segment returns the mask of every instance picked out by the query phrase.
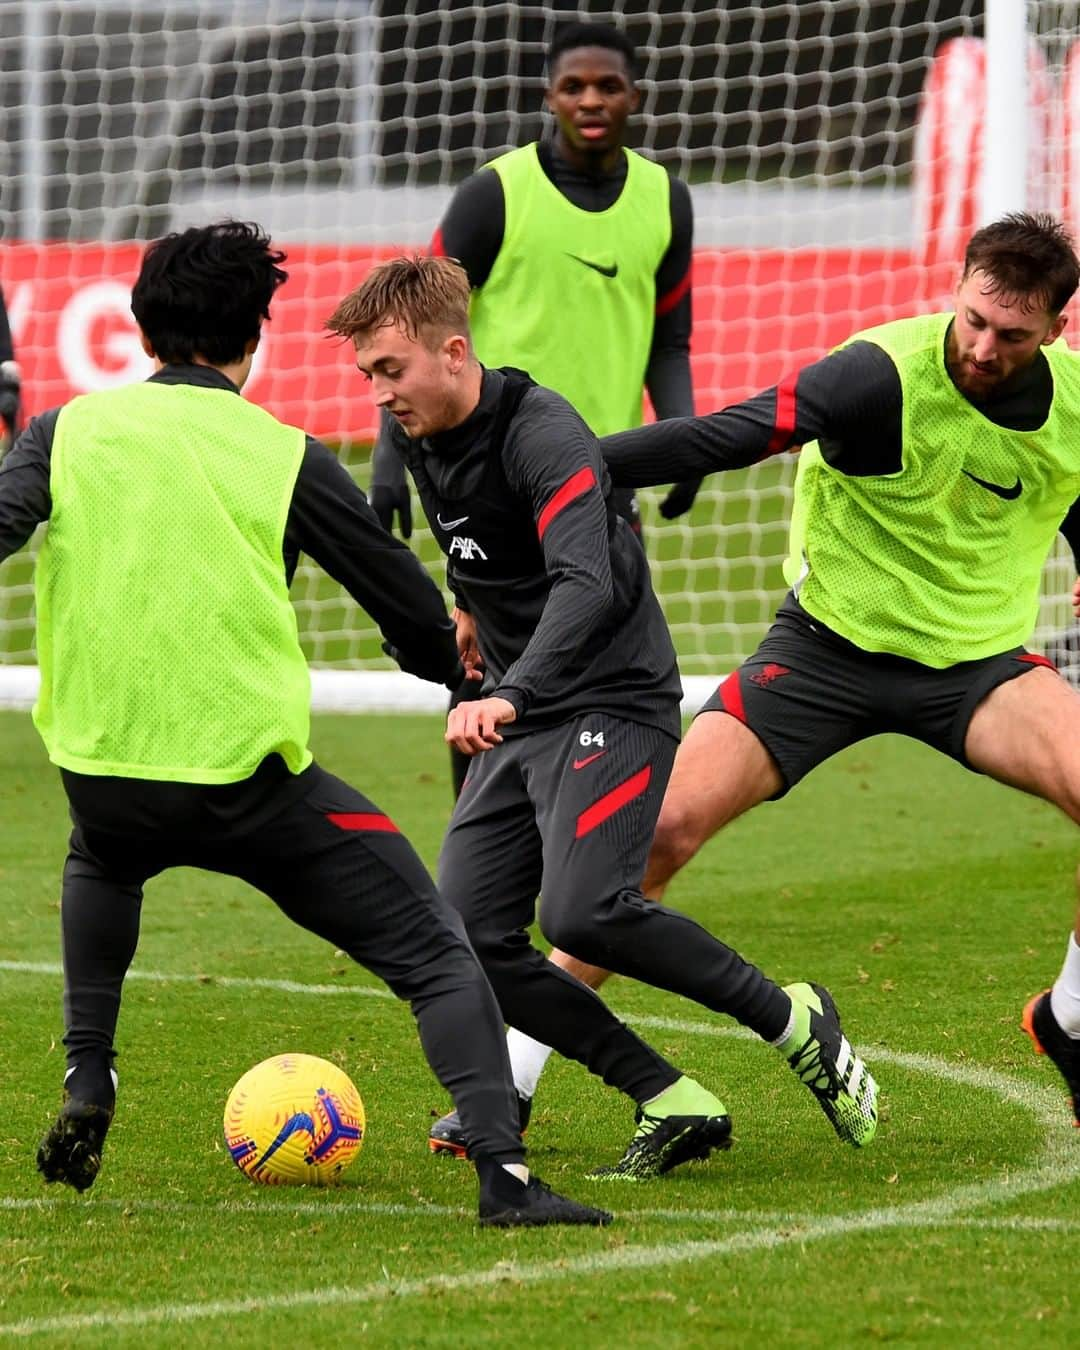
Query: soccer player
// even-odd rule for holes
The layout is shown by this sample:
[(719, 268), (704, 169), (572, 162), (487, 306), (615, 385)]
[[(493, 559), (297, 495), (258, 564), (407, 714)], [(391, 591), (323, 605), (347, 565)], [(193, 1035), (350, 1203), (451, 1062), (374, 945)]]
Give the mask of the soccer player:
[(596, 439), (568, 402), (515, 369), (485, 369), (474, 357), (468, 335), (469, 278), (451, 259), (399, 258), (377, 267), (336, 309), (327, 327), (354, 342), (358, 367), (371, 384), (376, 404), (394, 419), (393, 444), (413, 475), (430, 526), (448, 558), (447, 577), (455, 597), (458, 649), (468, 667), (482, 651), (492, 689), (478, 701), (459, 704), (449, 715), (445, 739), (476, 759), (452, 816), (439, 861), (439, 892), (460, 912), (509, 1025), (544, 1038), (635, 1098), (639, 1127), (621, 1161), (597, 1175), (635, 1178), (656, 1175), (729, 1142), (731, 1120), (717, 1098), (637, 1042), (593, 993), (543, 957), (525, 934), (537, 907), (544, 936), (580, 958), (613, 968), (732, 1016), (778, 1048), (820, 1103), (840, 1137), (859, 1147), (876, 1129), (876, 1084), (847, 1043), (828, 992), (803, 983), (783, 990), (684, 915), (645, 901), (638, 885), (680, 732), (680, 684), (670, 637), (650, 582), (647, 561), (625, 521), (615, 514)]
[[(690, 416), (694, 410), (690, 369), (692, 208), (688, 187), (658, 165), (625, 148), (626, 124), (640, 103), (635, 49), (624, 33), (606, 24), (572, 23), (559, 28), (547, 52), (548, 83), (544, 101), (555, 119), (554, 135), (498, 157), (458, 187), (431, 243), (430, 253), (459, 260), (472, 286), (470, 321), (475, 353), (484, 365), (519, 367), (569, 400), (598, 437), (641, 424), (643, 384), (659, 418)], [(397, 515), (403, 537), (411, 533), (411, 505), (402, 460), (391, 450), (388, 419), (383, 419), (373, 458), (371, 503), (388, 529)], [(668, 519), (689, 511), (701, 480), (697, 478), (674, 485), (659, 508)], [(614, 507), (640, 535), (640, 518), (633, 488), (614, 491)], [(455, 796), (460, 790), (470, 758), (450, 746)], [(454, 699), (480, 696), (480, 682), (467, 682)]]
[[(1080, 564), (1080, 356), (1059, 341), (1080, 275), (1072, 238), (1050, 215), (1012, 214), (975, 232), (968, 245), (952, 312), (906, 319), (858, 333), (836, 351), (746, 402), (704, 417), (664, 423), (609, 438), (601, 446), (614, 480), (635, 485), (661, 481), (673, 465), (686, 475), (742, 466), (801, 444), (787, 573), (792, 588), (758, 650), (708, 700), (681, 745), (658, 822), (644, 887), (654, 897), (717, 830), (756, 804), (779, 797), (828, 756), (868, 736), (891, 731), (921, 740), (972, 769), (1051, 802), (1080, 822), (1080, 696), (1043, 657), (1025, 649), (1037, 612), (1041, 568), (1060, 526)], [(1055, 984), (1026, 1005), (1021, 1025), (1064, 1076), (1080, 1123), (1080, 917)], [(576, 967), (576, 972), (596, 988), (603, 973)], [(1072, 600), (1080, 614), (1080, 580)]]
[(442, 902), (409, 843), (370, 799), (314, 764), (308, 746), (310, 681), (287, 588), (301, 550), (320, 561), (370, 613), (405, 666), (432, 681), (457, 676), (454, 630), (435, 587), (406, 548), (383, 531), (363, 495), (325, 447), (240, 397), (285, 260), (255, 225), (228, 222), (168, 236), (145, 251), (131, 306), (156, 372), (148, 381), (82, 397), (33, 419), (0, 466), (0, 557), (19, 549), (39, 521), (49, 522), (35, 572), (41, 688), (33, 716), (53, 762), (59, 766), (74, 822), (62, 893), (67, 1068), (62, 1109), (40, 1145), (36, 1164), (45, 1179), (85, 1190), (95, 1181), (115, 1104), (114, 1040), (124, 977), (136, 950), (144, 882), (180, 864), (239, 877), (269, 896), (289, 918), (341, 948), (410, 1002), (429, 1063), (472, 1124), (481, 1223), (502, 1226), (606, 1222), (611, 1216), (553, 1194), (527, 1172), (498, 1006), (457, 918)]

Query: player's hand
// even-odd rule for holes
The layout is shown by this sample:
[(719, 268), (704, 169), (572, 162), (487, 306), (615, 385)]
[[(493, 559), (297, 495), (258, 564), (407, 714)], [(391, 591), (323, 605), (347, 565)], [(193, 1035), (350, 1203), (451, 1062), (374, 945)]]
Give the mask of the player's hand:
[(392, 533), (395, 513), (399, 519), (400, 536), (404, 539), (410, 539), (412, 531), (411, 498), (408, 484), (404, 482), (400, 487), (372, 486), (368, 494), (370, 504), (384, 529)]
[(688, 512), (692, 507), (699, 489), (703, 480), (699, 477), (672, 485), (667, 495), (660, 504), (659, 511), (662, 517), (666, 519), (673, 519)]
[(1080, 619), (1080, 577), (1078, 577), (1074, 584), (1072, 591), (1072, 604), (1074, 615)]
[(467, 755), (473, 755), (489, 750), (502, 743), (503, 737), (497, 732), (497, 727), (513, 722), (517, 715), (514, 705), (507, 700), (497, 697), (489, 697), (470, 702), (460, 703), (450, 711), (444, 740), (450, 745)]
[(469, 681), (482, 681), (484, 677), (483, 660), (479, 650), (475, 620), (472, 614), (455, 607), (451, 613), (456, 629), (458, 653), (465, 671), (465, 678)]

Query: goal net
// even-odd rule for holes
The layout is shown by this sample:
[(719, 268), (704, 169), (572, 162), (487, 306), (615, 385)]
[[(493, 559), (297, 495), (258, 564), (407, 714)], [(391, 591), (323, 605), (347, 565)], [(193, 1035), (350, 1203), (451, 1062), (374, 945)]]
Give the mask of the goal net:
[[(764, 387), (860, 328), (940, 303), (948, 294), (984, 148), (976, 144), (985, 6), (972, 0), (845, 0), (716, 4), (461, 3), (421, 0), (0, 0), (0, 111), (5, 172), (0, 177), (0, 271), (24, 379), (26, 412), (40, 411), (80, 392), (141, 377), (147, 371), (126, 306), (142, 243), (169, 230), (230, 216), (259, 221), (289, 253), (290, 281), (279, 294), (249, 396), (334, 445), (362, 486), (368, 478), (374, 410), (345, 353), (321, 331), (326, 315), (376, 258), (428, 243), (456, 183), (500, 152), (545, 134), (543, 51), (560, 23), (580, 17), (617, 23), (640, 53), (643, 99), (629, 142), (689, 182), (695, 213), (693, 378), (698, 411), (712, 410)], [(658, 490), (642, 494), (647, 552), (686, 675), (715, 678), (752, 651), (784, 593), (781, 573), (795, 464), (791, 456), (706, 482), (690, 515), (668, 523), (657, 514)], [(303, 640), (312, 664), (336, 672), (386, 669), (372, 622), (314, 566), (302, 564), (293, 585)], [(1070, 153), (1066, 114), (1075, 5), (1043, 3), (1029, 7), (1042, 109), (1053, 107), (1056, 154), (1039, 187), (1062, 196)], [(0, 664), (34, 662), (31, 549), (0, 567)], [(1071, 564), (1060, 550), (1049, 567), (1038, 640), (1050, 643), (1072, 620), (1060, 598), (1071, 585)], [(440, 582), (444, 573), (429, 533), (419, 527), (412, 542)]]

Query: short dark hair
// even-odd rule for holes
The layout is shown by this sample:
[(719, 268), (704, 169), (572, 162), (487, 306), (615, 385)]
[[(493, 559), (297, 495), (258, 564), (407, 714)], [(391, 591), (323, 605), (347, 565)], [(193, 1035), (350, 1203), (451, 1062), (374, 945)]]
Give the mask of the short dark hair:
[(965, 279), (975, 271), (981, 271), (993, 281), (992, 293), (996, 296), (1015, 297), (1037, 303), (1049, 313), (1058, 315), (1080, 286), (1080, 267), (1073, 237), (1067, 228), (1049, 213), (1010, 213), (977, 231), (970, 239), (965, 254), (963, 275)]
[(574, 22), (558, 29), (547, 50), (547, 67), (549, 74), (553, 71), (559, 58), (568, 51), (584, 47), (602, 47), (622, 53), (632, 82), (637, 79), (638, 72), (637, 54), (632, 42), (622, 31), (610, 25), (584, 22)]
[(132, 293), (131, 311), (160, 361), (167, 363), (190, 363), (196, 356), (221, 367), (242, 359), (248, 342), (259, 335), (262, 320), (269, 318), (270, 299), (289, 275), (279, 266), (287, 255), (271, 248), (268, 236), (253, 222), (225, 221), (203, 227), (193, 227), (158, 239), (147, 247)]

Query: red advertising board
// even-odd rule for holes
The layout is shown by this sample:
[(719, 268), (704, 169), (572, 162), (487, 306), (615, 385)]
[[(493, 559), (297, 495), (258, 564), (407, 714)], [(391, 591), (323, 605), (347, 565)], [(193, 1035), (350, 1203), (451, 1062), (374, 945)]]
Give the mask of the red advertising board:
[[(860, 328), (947, 302), (951, 268), (923, 269), (903, 250), (800, 249), (796, 250), (700, 250), (695, 254), (693, 372), (698, 411), (709, 411), (775, 382), (781, 374), (815, 358)], [(138, 244), (15, 244), (0, 249), (0, 274), (23, 375), (27, 415), (61, 403), (77, 394), (145, 377), (152, 367), (141, 349), (128, 304), (141, 253)], [(322, 327), (338, 300), (361, 280), (372, 263), (398, 252), (393, 248), (296, 246), (288, 248), (289, 281), (279, 290), (246, 394), (284, 420), (332, 442), (371, 434), (375, 420), (367, 388), (352, 365), (350, 348)]]

